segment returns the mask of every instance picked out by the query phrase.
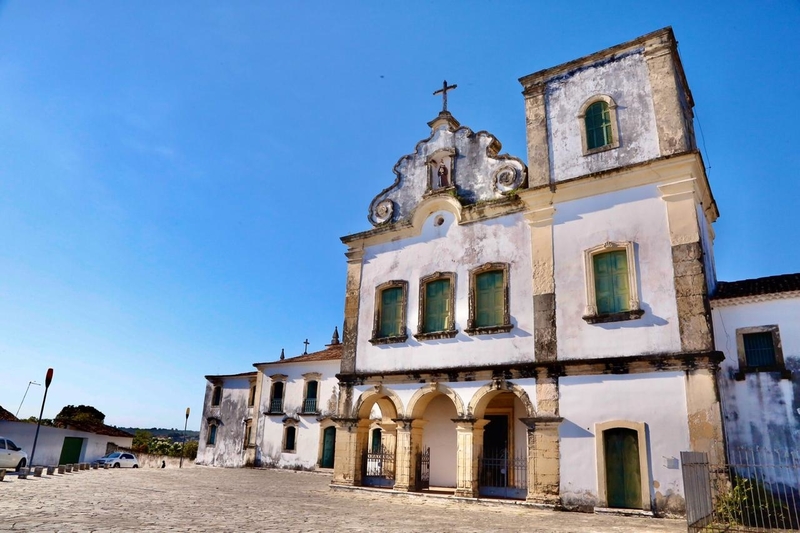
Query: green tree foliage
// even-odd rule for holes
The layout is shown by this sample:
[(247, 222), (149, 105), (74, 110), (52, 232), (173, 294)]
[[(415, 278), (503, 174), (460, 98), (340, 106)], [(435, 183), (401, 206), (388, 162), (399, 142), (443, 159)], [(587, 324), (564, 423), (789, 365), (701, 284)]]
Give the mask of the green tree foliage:
[(143, 430), (136, 430), (132, 443), (132, 447), (134, 451), (141, 453), (149, 453), (149, 445), (151, 440), (153, 436), (149, 431)]
[(198, 445), (199, 445), (198, 441), (193, 440), (185, 443), (183, 454), (184, 457), (192, 460), (196, 459), (198, 450)]
[(104, 424), (105, 415), (101, 412), (92, 406), (80, 405), (76, 406), (72, 405), (66, 405), (55, 417), (54, 422), (57, 424), (82, 423), (87, 424)]

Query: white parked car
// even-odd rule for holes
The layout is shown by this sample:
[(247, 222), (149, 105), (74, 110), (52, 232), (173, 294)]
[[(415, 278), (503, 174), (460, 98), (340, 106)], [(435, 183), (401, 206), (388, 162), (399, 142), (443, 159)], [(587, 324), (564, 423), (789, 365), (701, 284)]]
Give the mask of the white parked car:
[(101, 466), (108, 464), (112, 468), (128, 467), (135, 468), (139, 468), (138, 462), (134, 454), (127, 452), (114, 452), (94, 461)]
[(28, 458), (27, 453), (20, 448), (12, 441), (4, 437), (0, 436), (0, 468), (11, 468), (19, 471), (19, 469), (26, 466)]

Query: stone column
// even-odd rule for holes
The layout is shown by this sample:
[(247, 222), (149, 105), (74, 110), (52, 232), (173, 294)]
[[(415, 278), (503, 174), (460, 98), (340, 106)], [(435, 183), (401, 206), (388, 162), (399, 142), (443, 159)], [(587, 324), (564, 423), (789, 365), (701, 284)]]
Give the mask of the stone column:
[(394, 489), (400, 491), (414, 491), (417, 487), (417, 454), (421, 446), (424, 426), (427, 422), (420, 419), (395, 419), (396, 427), (395, 472), (395, 482)]
[(552, 206), (538, 207), (528, 206), (532, 209), (525, 215), (531, 234), (531, 247), (533, 274), (534, 342), (534, 352), (536, 361), (555, 361), (557, 357), (557, 345), (556, 332), (554, 262), (553, 237), (553, 217), (555, 210)]
[(545, 93), (545, 83), (538, 83), (525, 87), (523, 93), (525, 100), (526, 125), (528, 160), (528, 185), (532, 188), (550, 184), (550, 167)]
[(683, 78), (683, 72), (678, 70), (676, 45), (673, 34), (669, 31), (646, 43), (644, 55), (648, 69), (661, 157), (694, 149), (692, 117), (692, 98)]
[(692, 451), (708, 453), (709, 461), (713, 464), (721, 464), (725, 462), (725, 450), (721, 410), (716, 377), (716, 365), (710, 361), (707, 365), (687, 370), (685, 384), (689, 429), (690, 447)]
[(343, 345), (343, 352), (340, 373), (345, 374), (355, 373), (356, 346), (357, 341), (362, 269), (362, 262), (364, 254), (364, 249), (350, 248), (346, 254), (347, 260), (347, 273), (344, 318), (342, 341)]
[(559, 417), (540, 416), (540, 417), (520, 419), (528, 426), (528, 489), (527, 502), (555, 505), (560, 504), (560, 463), (559, 426), (563, 419)]
[(336, 439), (333, 484), (346, 485), (360, 485), (362, 473), (362, 452), (367, 445), (369, 426), (369, 420), (362, 420), (351, 418), (333, 418), (336, 425)]
[(455, 495), (463, 497), (476, 498), (479, 494), (479, 466), (478, 462), (483, 450), (483, 438), (484, 428), (490, 421), (483, 419), (454, 419), (457, 432), (457, 484)]

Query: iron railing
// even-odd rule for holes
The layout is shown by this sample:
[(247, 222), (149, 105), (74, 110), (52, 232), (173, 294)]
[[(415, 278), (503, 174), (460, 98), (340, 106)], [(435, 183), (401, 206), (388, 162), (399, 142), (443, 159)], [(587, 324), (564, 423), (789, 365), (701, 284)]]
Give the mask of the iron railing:
[(523, 499), (527, 497), (527, 469), (528, 463), (527, 450), (509, 456), (507, 449), (485, 450), (479, 458), (479, 494), (485, 496), (506, 498)]
[(728, 451), (728, 463), (716, 464), (709, 462), (707, 454), (699, 452), (682, 452), (681, 455), (689, 532), (753, 532), (800, 529), (800, 450), (772, 450), (759, 447), (730, 447)]
[(368, 449), (363, 452), (362, 459), (362, 484), (366, 486), (391, 487), (394, 485), (395, 473), (395, 449), (384, 446), (373, 451)]
[(430, 448), (426, 447), (417, 453), (416, 462), (416, 490), (420, 491), (425, 490), (430, 488), (430, 463), (431, 455)]
[(303, 413), (316, 413), (317, 409), (317, 398), (306, 398), (303, 403)]
[(270, 408), (269, 412), (272, 413), (279, 413), (283, 411), (283, 399), (281, 398), (275, 398), (271, 400), (270, 404)]

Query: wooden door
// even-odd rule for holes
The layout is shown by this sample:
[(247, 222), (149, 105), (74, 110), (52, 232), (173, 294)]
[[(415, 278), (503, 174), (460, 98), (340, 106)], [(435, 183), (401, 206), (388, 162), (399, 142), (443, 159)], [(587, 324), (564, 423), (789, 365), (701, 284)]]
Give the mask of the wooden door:
[(603, 434), (604, 442), (607, 494), (608, 507), (639, 509), (642, 505), (640, 464), (639, 460), (638, 435), (636, 431), (624, 428), (607, 429)]
[(335, 446), (336, 428), (332, 426), (325, 429), (323, 433), (323, 446), (322, 459), (320, 465), (321, 468), (333, 468), (334, 464)]

